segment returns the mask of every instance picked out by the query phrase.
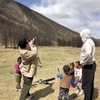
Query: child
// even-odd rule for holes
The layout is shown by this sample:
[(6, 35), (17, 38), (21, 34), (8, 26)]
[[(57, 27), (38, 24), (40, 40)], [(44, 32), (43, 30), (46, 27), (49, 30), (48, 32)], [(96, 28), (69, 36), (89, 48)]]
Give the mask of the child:
[(68, 65), (64, 65), (63, 68), (63, 73), (61, 74), (62, 73), (57, 74), (57, 77), (60, 78), (60, 89), (59, 93), (58, 100), (62, 100), (63, 95), (65, 99), (65, 100), (69, 100), (69, 89), (70, 85), (71, 75), (69, 73), (70, 69)]
[(21, 74), (19, 66), (20, 65), (22, 60), (21, 61), (21, 57), (18, 57), (17, 60), (17, 64), (15, 65), (16, 75), (15, 73), (16, 85), (16, 89), (14, 90), (19, 91), (21, 92), (21, 84), (20, 86), (21, 80)]
[(75, 67), (74, 62), (73, 62), (71, 63), (70, 64), (70, 74), (72, 77), (70, 84), (70, 88), (73, 88), (74, 86), (74, 79), (75, 81), (74, 76), (74, 71), (75, 73), (74, 69), (74, 65)]
[(77, 88), (76, 93), (80, 92), (79, 93), (79, 94), (83, 94), (83, 91), (81, 85), (82, 72), (82, 67), (81, 69), (80, 63), (81, 62), (77, 61), (75, 63), (76, 68), (75, 73), (75, 81)]

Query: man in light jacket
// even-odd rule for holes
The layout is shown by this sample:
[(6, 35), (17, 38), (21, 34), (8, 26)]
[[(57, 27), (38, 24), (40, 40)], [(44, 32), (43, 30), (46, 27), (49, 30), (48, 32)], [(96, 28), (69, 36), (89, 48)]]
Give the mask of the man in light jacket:
[(34, 40), (35, 39), (32, 40), (28, 43), (26, 39), (24, 38), (22, 39), (18, 42), (19, 50), (19, 52), (21, 56), (22, 60), (22, 63), (20, 65), (20, 69), (23, 76), (24, 82), (23, 81), (23, 86), (20, 98), (20, 100), (26, 100), (27, 97), (30, 97), (31, 99), (32, 95), (30, 95), (29, 91), (31, 86), (34, 75), (36, 75), (37, 70), (38, 60), (36, 56), (37, 54), (37, 47), (33, 44)]
[(85, 30), (81, 31), (80, 35), (83, 42), (83, 45), (81, 49), (80, 59), (80, 63), (82, 66), (82, 86), (84, 93), (84, 100), (91, 100), (93, 99), (94, 87), (94, 79), (96, 67), (95, 58), (94, 60), (95, 50), (95, 45), (93, 41), (90, 36), (91, 34), (90, 35), (90, 30), (88, 29), (83, 29)]

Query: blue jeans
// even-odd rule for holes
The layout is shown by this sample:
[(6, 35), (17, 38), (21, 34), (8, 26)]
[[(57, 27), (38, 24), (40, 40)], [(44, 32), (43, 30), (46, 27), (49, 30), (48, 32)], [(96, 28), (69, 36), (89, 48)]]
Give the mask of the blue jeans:
[(60, 86), (59, 93), (58, 100), (62, 100), (63, 95), (65, 99), (65, 100), (69, 100), (69, 93), (68, 95), (69, 91), (69, 88), (61, 88)]

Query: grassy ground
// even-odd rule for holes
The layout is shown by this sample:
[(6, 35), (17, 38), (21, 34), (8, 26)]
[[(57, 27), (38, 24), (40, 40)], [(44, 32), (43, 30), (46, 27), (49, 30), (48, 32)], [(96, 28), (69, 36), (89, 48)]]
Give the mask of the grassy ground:
[[(38, 71), (36, 76), (34, 78), (30, 92), (31, 93), (35, 96), (35, 98), (31, 100), (57, 100), (57, 98), (59, 90), (59, 80), (56, 76), (57, 72), (57, 68), (61, 69), (59, 70), (61, 71), (64, 64), (69, 64), (70, 62), (74, 62), (78, 60), (79, 60), (80, 50), (80, 48), (64, 47), (39, 47), (39, 53), (40, 59), (42, 63), (43, 64), (39, 64), (43, 67), (38, 67)], [(20, 57), (18, 50), (16, 49), (4, 49), (4, 47), (0, 47), (0, 100), (19, 100), (20, 92), (16, 92), (15, 89), (15, 72), (14, 65), (16, 64), (16, 60), (19, 55)], [(95, 92), (94, 96), (95, 100), (100, 100), (100, 95), (99, 97), (100, 89), (100, 66), (100, 47), (96, 48), (96, 57), (95, 55), (97, 65), (97, 69), (95, 75)], [(75, 88), (70, 88), (70, 92), (69, 92), (71, 100), (83, 100), (83, 97), (84, 95), (75, 94)], [(44, 79), (53, 78), (51, 77), (55, 77), (55, 80), (50, 82), (50, 85), (45, 85), (36, 83), (34, 82), (40, 79)], [(22, 78), (22, 82), (21, 85), (23, 83), (23, 79)]]

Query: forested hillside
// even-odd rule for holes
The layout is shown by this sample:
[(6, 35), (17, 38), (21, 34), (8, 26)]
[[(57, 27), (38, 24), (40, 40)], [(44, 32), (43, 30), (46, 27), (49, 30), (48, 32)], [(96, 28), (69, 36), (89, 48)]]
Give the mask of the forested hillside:
[[(0, 0), (0, 43), (1, 45), (5, 45), (5, 47), (12, 47), (16, 48), (17, 46), (17, 44), (20, 38), (24, 37), (29, 40), (33, 38), (33, 37), (37, 37), (37, 39), (38, 45), (43, 46), (67, 46), (80, 47), (82, 44), (82, 42), (80, 38), (79, 33), (78, 33), (59, 24), (53, 21), (38, 13), (34, 11), (33, 11), (25, 6), (19, 3), (12, 0)], [(100, 45), (100, 40), (94, 39), (95, 42), (97, 46)]]

